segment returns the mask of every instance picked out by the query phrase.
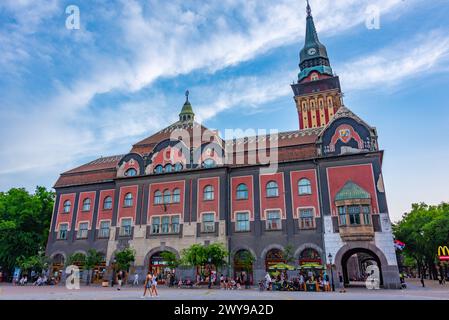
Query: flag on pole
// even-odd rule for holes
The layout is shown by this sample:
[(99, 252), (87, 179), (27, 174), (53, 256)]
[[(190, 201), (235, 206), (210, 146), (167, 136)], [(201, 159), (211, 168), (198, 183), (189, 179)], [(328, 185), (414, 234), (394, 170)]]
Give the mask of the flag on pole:
[(398, 240), (394, 240), (394, 244), (395, 248), (399, 250), (403, 250), (405, 246), (405, 243), (402, 242)]

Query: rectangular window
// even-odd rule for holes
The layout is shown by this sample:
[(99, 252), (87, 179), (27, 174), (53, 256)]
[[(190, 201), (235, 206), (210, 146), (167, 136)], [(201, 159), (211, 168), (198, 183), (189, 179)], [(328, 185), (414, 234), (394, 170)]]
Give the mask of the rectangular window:
[(267, 219), (266, 224), (267, 230), (280, 230), (282, 227), (281, 223), (280, 212), (278, 211), (267, 211)]
[(131, 236), (132, 228), (132, 219), (122, 219), (120, 231), (120, 236)]
[(363, 205), (362, 207), (362, 211), (364, 219), (364, 224), (369, 225), (371, 224), (370, 211), (370, 206), (368, 205)]
[(161, 227), (161, 232), (164, 233), (169, 233), (170, 219), (170, 217), (168, 216), (163, 216), (161, 222), (162, 220)]
[(347, 207), (349, 218), (349, 223), (352, 225), (359, 225), (361, 224), (360, 217), (360, 206), (358, 205), (349, 205)]
[(66, 240), (67, 239), (68, 225), (69, 224), (61, 224), (59, 227), (58, 239), (62, 240)]
[(215, 218), (213, 213), (206, 213), (202, 215), (202, 232), (209, 233), (215, 232)]
[(236, 231), (241, 232), (251, 231), (250, 230), (250, 224), (249, 217), (249, 213), (245, 212), (246, 213), (237, 213), (236, 216)]
[(347, 224), (346, 213), (345, 206), (339, 206), (338, 208), (338, 212), (340, 220), (340, 225), (342, 225), (343, 226)]
[(109, 238), (110, 228), (110, 222), (108, 221), (101, 221), (100, 225), (99, 236), (101, 238)]
[(179, 233), (179, 216), (172, 216), (171, 219), (171, 232), (174, 233)]
[(299, 210), (300, 226), (301, 229), (311, 229), (315, 228), (314, 217), (313, 210), (312, 208), (309, 208), (305, 209), (301, 209)]
[(159, 234), (161, 229), (160, 222), (160, 217), (153, 217), (152, 220), (152, 233), (155, 234)]
[(77, 238), (80, 239), (86, 239), (88, 234), (88, 224), (87, 222), (85, 223), (81, 223), (79, 224), (79, 228), (77, 234)]

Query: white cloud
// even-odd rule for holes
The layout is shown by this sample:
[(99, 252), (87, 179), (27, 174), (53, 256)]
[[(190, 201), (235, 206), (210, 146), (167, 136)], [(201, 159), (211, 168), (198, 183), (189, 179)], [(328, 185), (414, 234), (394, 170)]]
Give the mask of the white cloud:
[(386, 87), (393, 87), (401, 84), (404, 80), (418, 77), (422, 77), (429, 72), (440, 72), (444, 61), (447, 61), (449, 57), (449, 39), (446, 34), (441, 31), (433, 30), (427, 34), (417, 36), (414, 38), (380, 50), (370, 55), (358, 60), (349, 62), (342, 66), (340, 72), (342, 84), (345, 90), (356, 90), (373, 88), (377, 86)]
[[(211, 3), (197, 2), (187, 3), (183, 1), (168, 2), (149, 1), (146, 7), (135, 1), (121, 1), (122, 7), (113, 7), (107, 3), (98, 3), (98, 12), (107, 12), (107, 29), (109, 38), (105, 40), (88, 27), (92, 14), (80, 13), (89, 21), (81, 20), (84, 34), (73, 41), (86, 41), (78, 52), (72, 52), (73, 47), (52, 48), (47, 38), (52, 30), (57, 40), (68, 36), (62, 28), (53, 29), (44, 22), (63, 12), (58, 1), (54, 0), (50, 5), (33, 1), (9, 1), (1, 5), (17, 19), (16, 25), (12, 21), (7, 31), (15, 31), (11, 36), (0, 30), (0, 45), (4, 44), (0, 58), (0, 69), (14, 72), (23, 67), (25, 61), (32, 62), (37, 54), (53, 58), (59, 54), (73, 59), (66, 61), (83, 67), (77, 77), (54, 79), (54, 90), (48, 90), (48, 96), (38, 101), (30, 101), (27, 105), (2, 105), (2, 125), (0, 133), (15, 142), (4, 145), (0, 152), (3, 174), (22, 171), (27, 173), (57, 168), (61, 170), (86, 157), (116, 151), (113, 140), (142, 135), (144, 130), (159, 128), (174, 116), (157, 115), (158, 107), (170, 108), (161, 96), (148, 103), (148, 109), (143, 102), (110, 106), (98, 113), (105, 121), (90, 121), (93, 111), (89, 109), (92, 99), (104, 93), (117, 92), (136, 92), (162, 77), (172, 77), (198, 70), (212, 72), (253, 58), (274, 48), (294, 42), (300, 43), (304, 33), (305, 4), (296, 0), (270, 1), (229, 0)], [(278, 73), (266, 79), (248, 77), (222, 82), (219, 94), (212, 92), (219, 87), (212, 85), (203, 89), (210, 93), (212, 103), (203, 102), (198, 105), (198, 118), (205, 120), (226, 109), (241, 105), (257, 105), (288, 93), (290, 89), (282, 74)], [(345, 31), (363, 22), (365, 18), (363, 13), (367, 4), (380, 4), (385, 14), (401, 8), (402, 0), (339, 0), (312, 1), (314, 14), (319, 32), (334, 33)], [(43, 40), (38, 37), (39, 33), (46, 35)], [(129, 118), (121, 117), (125, 112)]]

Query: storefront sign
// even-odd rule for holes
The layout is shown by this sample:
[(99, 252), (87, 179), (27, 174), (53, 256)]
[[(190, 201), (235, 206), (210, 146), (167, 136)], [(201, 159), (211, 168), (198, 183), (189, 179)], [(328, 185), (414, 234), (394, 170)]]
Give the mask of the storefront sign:
[(449, 248), (446, 246), (439, 246), (438, 251), (438, 256), (440, 261), (449, 261)]

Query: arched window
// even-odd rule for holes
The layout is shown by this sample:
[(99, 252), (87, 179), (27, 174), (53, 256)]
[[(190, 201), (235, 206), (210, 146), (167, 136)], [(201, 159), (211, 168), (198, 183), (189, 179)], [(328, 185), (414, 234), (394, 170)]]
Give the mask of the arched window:
[(171, 194), (170, 189), (169, 191), (168, 189), (164, 191), (163, 196), (163, 201), (166, 205), (167, 204), (171, 202)]
[(208, 185), (204, 188), (203, 193), (203, 199), (204, 201), (213, 200), (214, 198), (214, 190), (213, 186), (209, 185)]
[(176, 172), (177, 171), (181, 171), (183, 168), (183, 167), (182, 163), (178, 162), (179, 163), (176, 163), (174, 168)]
[(162, 204), (162, 195), (161, 191), (157, 190), (156, 190), (154, 194), (154, 204)]
[(164, 168), (165, 170), (165, 172), (172, 172), (173, 170), (173, 166), (170, 164), (166, 164)]
[(128, 169), (125, 173), (125, 176), (130, 176), (128, 177), (136, 176), (137, 174), (137, 170), (133, 168)]
[(236, 199), (240, 200), (243, 199), (248, 199), (248, 188), (246, 184), (242, 183), (237, 186), (236, 197)]
[(90, 198), (86, 198), (85, 200), (84, 198), (83, 204), (82, 211), (89, 211), (91, 207), (91, 202)]
[(155, 168), (155, 173), (162, 173), (163, 171), (163, 169), (162, 165), (157, 165)]
[(311, 188), (311, 183), (309, 179), (303, 178), (298, 181), (298, 194), (301, 195), (307, 195), (312, 193)]
[(127, 193), (125, 196), (124, 201), (124, 206), (127, 207), (131, 207), (133, 204), (133, 197), (131, 193)]
[(216, 166), (216, 164), (215, 160), (214, 160), (210, 158), (209, 158), (205, 160), (204, 160), (202, 164), (203, 167), (206, 168), (211, 168)]
[(266, 185), (266, 197), (275, 197), (279, 196), (279, 191), (277, 182), (271, 181)]
[(108, 210), (108, 209), (112, 209), (112, 198), (111, 196), (107, 196), (104, 200), (103, 205), (103, 209)]
[(63, 212), (66, 213), (70, 213), (71, 208), (71, 204), (70, 200), (66, 200), (64, 203), (63, 208)]
[(179, 203), (180, 201), (180, 189), (177, 188), (173, 190), (173, 203)]

